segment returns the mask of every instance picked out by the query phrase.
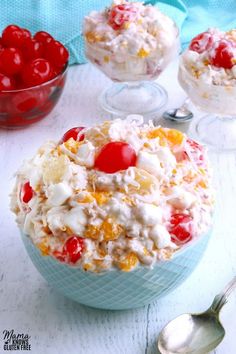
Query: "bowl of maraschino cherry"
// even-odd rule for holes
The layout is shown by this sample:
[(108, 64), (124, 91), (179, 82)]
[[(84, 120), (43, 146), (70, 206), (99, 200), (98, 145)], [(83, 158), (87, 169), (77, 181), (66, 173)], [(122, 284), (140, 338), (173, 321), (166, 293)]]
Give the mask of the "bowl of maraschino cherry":
[(65, 83), (68, 64), (69, 54), (67, 50), (63, 45), (47, 32), (41, 31), (32, 35), (29, 30), (21, 28), (15, 25), (9, 25), (4, 29), (0, 38), (0, 128), (6, 128), (11, 129), (20, 128), (36, 122), (47, 116), (55, 106), (62, 92)]

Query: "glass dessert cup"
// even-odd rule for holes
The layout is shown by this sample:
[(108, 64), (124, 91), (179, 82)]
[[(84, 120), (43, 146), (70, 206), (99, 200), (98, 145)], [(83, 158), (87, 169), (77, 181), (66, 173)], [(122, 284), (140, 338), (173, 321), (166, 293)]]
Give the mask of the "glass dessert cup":
[(67, 74), (68, 62), (61, 72), (57, 76), (50, 80), (39, 85), (22, 89), (18, 89), (9, 91), (0, 91), (0, 129), (16, 129), (23, 128), (39, 121), (48, 115), (56, 105), (62, 93), (65, 83)]
[(210, 84), (202, 81), (192, 76), (185, 67), (181, 59), (180, 60), (179, 73), (178, 75), (179, 83), (186, 92), (194, 104), (207, 113), (194, 125), (194, 137), (214, 150), (224, 152), (236, 150), (236, 86), (223, 86)]
[(100, 70), (113, 81), (113, 84), (102, 93), (99, 99), (101, 105), (103, 109), (115, 115), (124, 115), (133, 114), (152, 115), (158, 111), (166, 104), (168, 97), (166, 90), (160, 85), (154, 82), (159, 76), (170, 62), (178, 55), (179, 47), (179, 35), (176, 27), (176, 39), (174, 45), (161, 55), (144, 57), (146, 53), (143, 53), (143, 57), (133, 56), (130, 55), (125, 57), (120, 56), (119, 60), (113, 56), (111, 51), (92, 45), (86, 41), (86, 55), (90, 62), (96, 66)]

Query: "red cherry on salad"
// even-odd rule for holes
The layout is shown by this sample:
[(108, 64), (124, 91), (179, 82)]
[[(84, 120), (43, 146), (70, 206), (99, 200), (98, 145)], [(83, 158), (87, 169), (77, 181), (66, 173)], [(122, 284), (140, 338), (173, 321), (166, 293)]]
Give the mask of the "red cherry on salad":
[(63, 248), (63, 254), (67, 256), (70, 263), (71, 263), (75, 264), (81, 257), (85, 247), (84, 243), (84, 239), (80, 237), (76, 236), (71, 236), (66, 242)]
[(9, 90), (13, 90), (15, 88), (15, 84), (13, 78), (0, 73), (0, 91)]
[(191, 42), (189, 46), (189, 49), (193, 51), (198, 52), (199, 54), (204, 52), (204, 51), (209, 49), (212, 46), (213, 42), (212, 34), (208, 32), (204, 32), (199, 34), (191, 40)]
[(180, 213), (176, 214), (171, 215), (169, 231), (171, 235), (171, 241), (177, 244), (178, 245), (183, 244), (191, 240), (192, 236), (190, 230), (189, 224), (192, 220), (192, 218), (188, 215)]
[(210, 64), (219, 67), (227, 69), (231, 69), (234, 65), (235, 63), (233, 62), (235, 51), (235, 47), (234, 49), (232, 43), (226, 40), (219, 40), (215, 45), (211, 53), (209, 58), (210, 60)]
[(113, 6), (109, 12), (108, 18), (108, 22), (111, 27), (115, 30), (117, 30), (121, 29), (123, 25), (127, 22), (134, 20), (135, 20), (136, 16), (137, 10), (135, 7), (130, 4), (121, 4), (123, 5), (119, 5)]
[(29, 182), (27, 182), (22, 186), (21, 191), (21, 199), (24, 203), (28, 203), (32, 198), (34, 193), (32, 187), (31, 187)]
[(67, 50), (60, 42), (54, 40), (47, 43), (45, 50), (45, 58), (47, 58), (50, 62), (54, 63), (54, 66), (57, 67), (62, 67), (66, 64), (67, 60), (68, 62), (69, 54)]
[[(76, 141), (80, 132), (85, 128), (83, 127), (75, 127), (73, 128), (72, 128), (65, 133), (62, 138), (62, 142), (66, 142), (67, 141), (71, 138), (72, 138)], [(81, 134), (79, 138), (79, 142), (80, 141), (84, 140), (84, 134)]]
[(7, 47), (21, 48), (24, 42), (25, 35), (21, 28), (15, 25), (9, 25), (3, 30), (2, 35), (2, 41), (4, 46)]
[(48, 43), (53, 40), (54, 40), (52, 36), (48, 33), (44, 31), (40, 31), (36, 33), (33, 38), (37, 41), (43, 44), (44, 46), (47, 42)]
[(28, 86), (29, 87), (39, 85), (51, 79), (51, 66), (50, 62), (45, 59), (41, 58), (39, 58), (32, 61), (26, 66), (24, 68), (22, 72), (22, 77), (24, 84)]
[(21, 71), (22, 68), (24, 63), (22, 55), (20, 50), (16, 48), (5, 48), (0, 51), (0, 68), (1, 72), (7, 75), (13, 75)]
[(43, 44), (40, 42), (34, 39), (30, 39), (30, 37), (26, 42), (24, 46), (24, 50), (23, 54), (26, 60), (31, 60), (42, 57), (43, 51)]
[(131, 166), (135, 166), (137, 157), (135, 152), (133, 148), (128, 144), (124, 142), (110, 142), (103, 146), (95, 160), (95, 168), (101, 171), (108, 173), (114, 173), (118, 171), (127, 169)]

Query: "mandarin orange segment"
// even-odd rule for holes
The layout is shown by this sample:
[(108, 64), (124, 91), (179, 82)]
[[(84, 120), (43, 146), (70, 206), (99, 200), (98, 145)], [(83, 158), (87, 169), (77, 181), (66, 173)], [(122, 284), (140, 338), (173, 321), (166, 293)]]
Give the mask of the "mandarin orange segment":
[(136, 267), (139, 261), (138, 258), (135, 253), (131, 252), (120, 262), (118, 262), (118, 265), (121, 270), (127, 272), (131, 270)]
[(46, 239), (45, 239), (41, 241), (37, 246), (41, 252), (42, 256), (46, 256), (49, 254), (49, 250), (50, 248), (49, 247)]
[(114, 240), (118, 238), (121, 234), (123, 232), (123, 228), (118, 224), (117, 224), (112, 220), (108, 219), (104, 221), (99, 226), (89, 225), (86, 229), (85, 233), (85, 237), (91, 238), (95, 240), (98, 240), (100, 236), (103, 236), (103, 240), (108, 241)]
[(83, 269), (86, 271), (89, 271), (93, 269), (93, 265), (90, 263), (86, 263), (83, 265)]
[(123, 231), (123, 229), (120, 225), (115, 223), (111, 220), (107, 220), (102, 223), (101, 231), (103, 232), (104, 236), (104, 240), (107, 241), (116, 240), (120, 236)]
[(112, 195), (112, 193), (110, 192), (103, 192), (98, 191), (94, 192), (86, 193), (83, 197), (79, 197), (78, 199), (78, 203), (91, 203), (94, 201), (96, 201), (98, 205), (102, 205), (106, 203), (110, 198)]
[(168, 141), (172, 143), (174, 145), (181, 145), (183, 141), (184, 137), (184, 135), (179, 131), (174, 129), (171, 129), (167, 130), (167, 137)]
[(102, 205), (106, 203), (110, 198), (112, 195), (112, 193), (110, 192), (100, 192), (96, 191), (98, 192), (92, 192), (91, 194), (92, 196), (96, 201), (98, 205)]
[(144, 58), (148, 57), (150, 52), (146, 50), (143, 48), (142, 48), (138, 51), (137, 56), (140, 58)]
[(160, 144), (162, 146), (166, 146), (167, 143), (171, 144), (172, 146), (177, 145), (181, 145), (183, 141), (184, 137), (184, 135), (179, 131), (174, 129), (156, 128), (147, 133), (147, 137), (150, 139), (159, 138)]
[(89, 193), (86, 193), (83, 197), (79, 197), (77, 201), (79, 202), (77, 203), (92, 203), (94, 201), (94, 197)]
[(99, 238), (100, 234), (100, 226), (88, 225), (85, 232), (85, 237), (90, 238), (96, 240)]
[(206, 182), (204, 180), (200, 180), (202, 181), (198, 182), (197, 186), (202, 187), (200, 188), (206, 189), (208, 187)]
[(152, 139), (159, 138), (159, 141), (161, 146), (165, 146), (166, 144), (166, 135), (164, 130), (162, 129), (164, 128), (156, 128), (154, 129), (153, 129), (147, 133), (147, 137), (148, 139)]

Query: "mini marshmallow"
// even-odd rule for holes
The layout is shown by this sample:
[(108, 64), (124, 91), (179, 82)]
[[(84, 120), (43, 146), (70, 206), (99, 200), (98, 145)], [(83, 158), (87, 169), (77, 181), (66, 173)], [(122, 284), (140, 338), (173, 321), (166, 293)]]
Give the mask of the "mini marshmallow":
[(63, 182), (49, 186), (48, 191), (48, 204), (52, 206), (59, 206), (63, 204), (72, 194), (72, 192), (73, 192), (71, 188), (67, 183)]
[(156, 176), (160, 176), (163, 174), (162, 169), (160, 165), (160, 161), (157, 156), (144, 151), (140, 151), (138, 155), (138, 157), (136, 165), (137, 167), (145, 170), (150, 173), (155, 175)]

